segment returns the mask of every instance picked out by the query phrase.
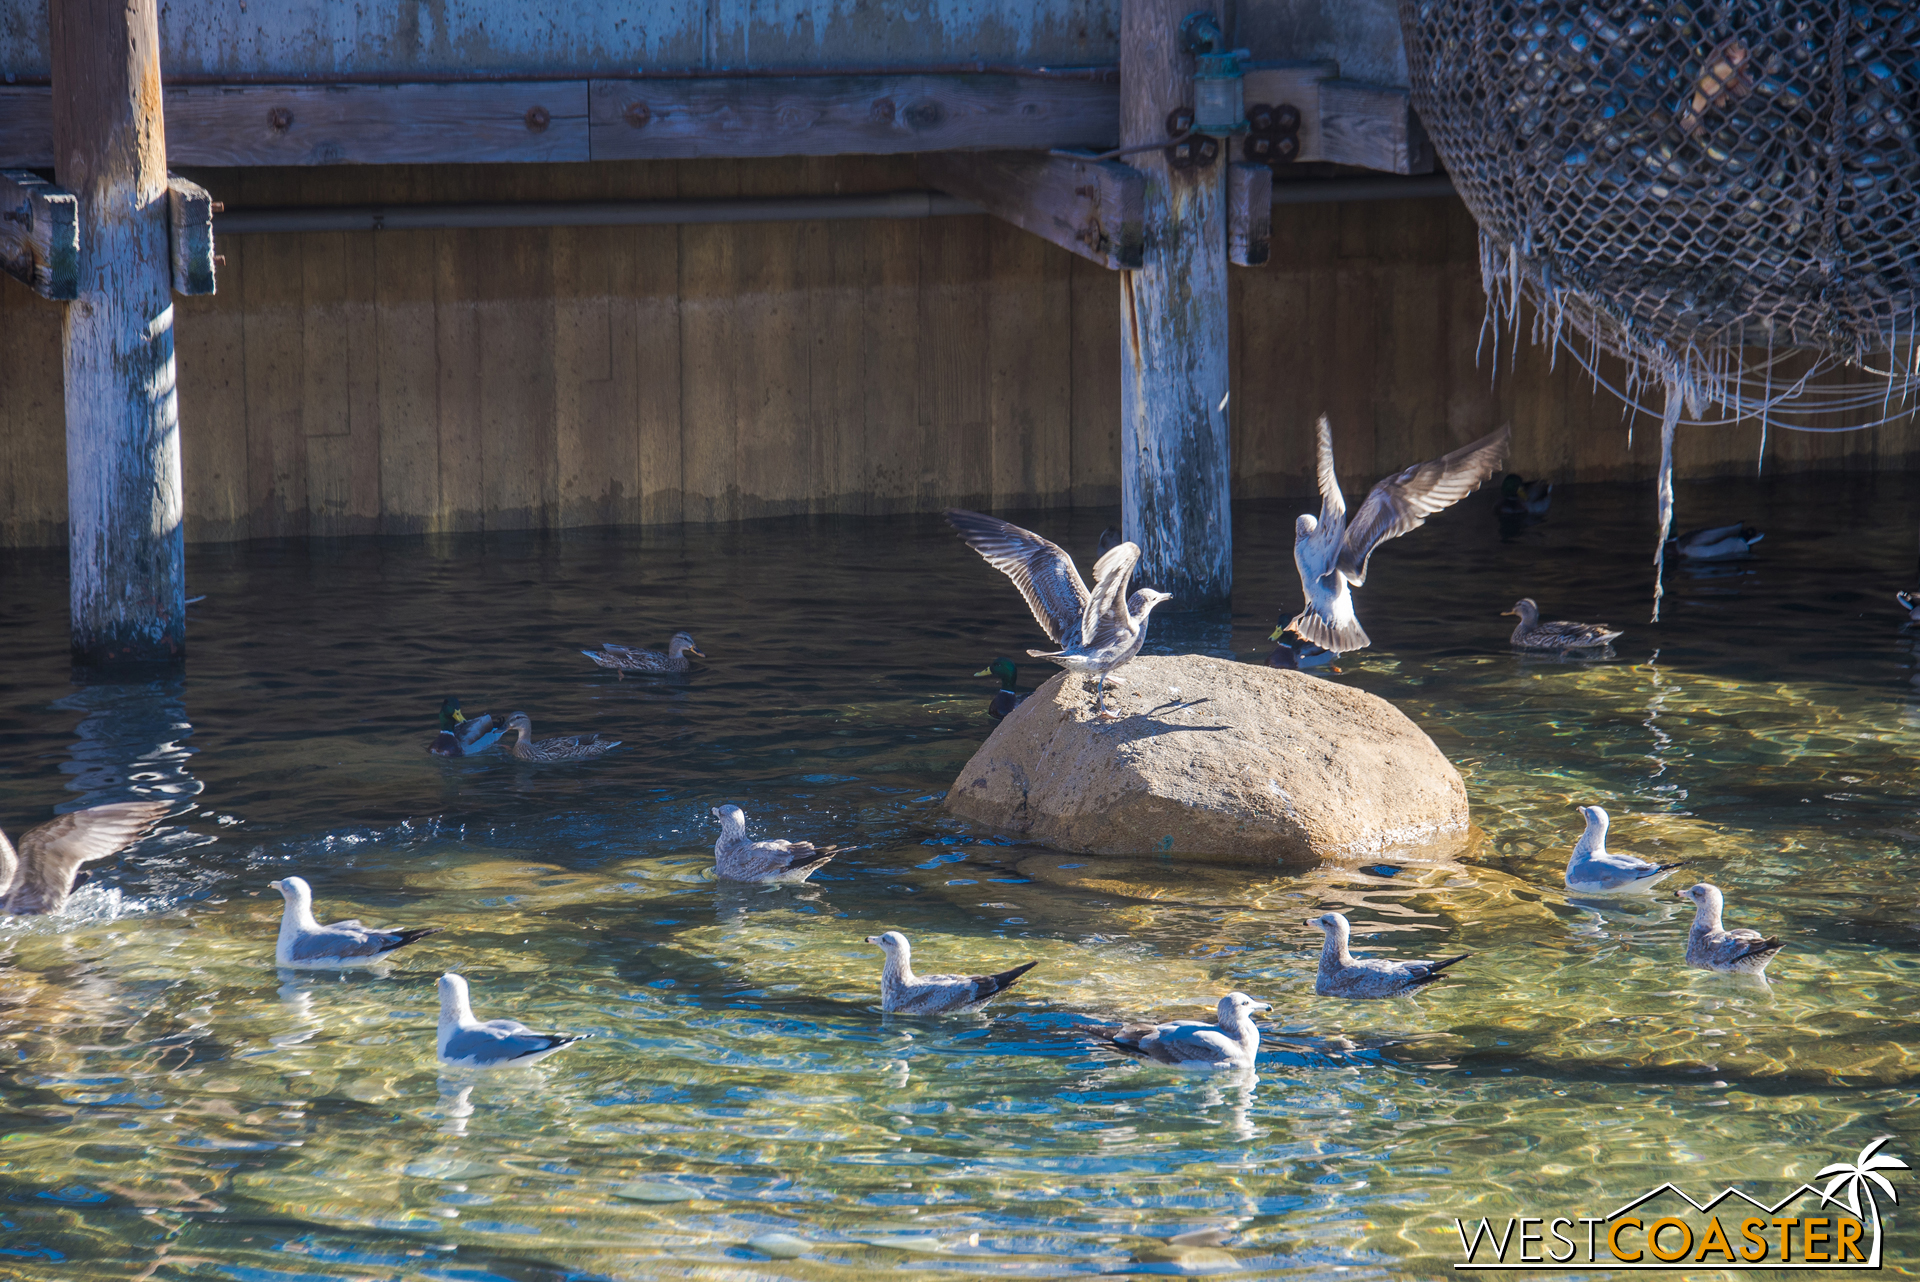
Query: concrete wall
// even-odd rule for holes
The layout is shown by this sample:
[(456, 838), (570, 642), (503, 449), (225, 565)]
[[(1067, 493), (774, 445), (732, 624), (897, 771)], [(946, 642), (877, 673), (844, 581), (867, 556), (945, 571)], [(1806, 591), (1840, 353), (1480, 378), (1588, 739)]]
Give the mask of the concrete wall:
[[(189, 539), (738, 519), (801, 512), (876, 513), (963, 504), (998, 507), (1118, 502), (1118, 277), (1000, 222), (970, 217), (913, 221), (239, 236), (227, 238), (218, 296), (178, 300), (177, 341)], [(1571, 362), (1503, 337), (1499, 376), (1475, 360), (1483, 312), (1472, 220), (1452, 198), (1275, 208), (1273, 263), (1232, 272), (1234, 488), (1241, 496), (1310, 492), (1314, 416), (1332, 414), (1343, 477), (1352, 491), (1511, 420), (1516, 469), (1562, 481), (1650, 478), (1657, 456), (1657, 426), (1642, 419), (1631, 439), (1616, 402), (1590, 390)], [(840, 158), (538, 166), (211, 170), (194, 175), (234, 207), (364, 202), (755, 196), (895, 190), (920, 186), (909, 159)], [(58, 307), (0, 278), (0, 544), (61, 544), (65, 498)], [(1768, 470), (1904, 467), (1920, 445), (1910, 423), (1849, 435), (1770, 434)], [(1750, 474), (1759, 448), (1757, 425), (1681, 431), (1679, 476)]]

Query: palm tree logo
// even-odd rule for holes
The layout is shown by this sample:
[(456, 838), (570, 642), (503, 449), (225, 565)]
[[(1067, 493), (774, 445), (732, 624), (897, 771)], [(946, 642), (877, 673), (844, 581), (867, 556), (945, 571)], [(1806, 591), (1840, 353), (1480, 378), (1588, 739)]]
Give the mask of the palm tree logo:
[(1878, 1267), (1880, 1251), (1880, 1219), (1874, 1189), (1882, 1191), (1891, 1203), (1897, 1204), (1897, 1194), (1891, 1182), (1878, 1172), (1885, 1170), (1909, 1170), (1909, 1165), (1896, 1157), (1877, 1152), (1894, 1137), (1886, 1136), (1873, 1141), (1864, 1148), (1853, 1163), (1842, 1162), (1828, 1165), (1816, 1173), (1815, 1179), (1833, 1177), (1821, 1194), (1821, 1203), (1840, 1202), (1858, 1219), (1868, 1219), (1862, 1212), (1861, 1203), (1863, 1191), (1873, 1227), (1873, 1258), (1867, 1267)]

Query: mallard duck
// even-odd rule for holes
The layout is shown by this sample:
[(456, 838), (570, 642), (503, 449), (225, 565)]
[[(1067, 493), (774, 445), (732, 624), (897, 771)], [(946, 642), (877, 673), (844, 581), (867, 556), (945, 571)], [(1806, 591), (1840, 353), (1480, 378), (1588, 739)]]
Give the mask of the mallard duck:
[(1737, 523), (1723, 526), (1699, 529), (1669, 540), (1665, 547), (1668, 552), (1690, 560), (1724, 560), (1741, 558), (1750, 554), (1750, 548), (1765, 536), (1751, 525)]
[(1496, 506), (1496, 512), (1503, 517), (1544, 517), (1550, 508), (1552, 484), (1544, 481), (1526, 482), (1518, 473), (1509, 473), (1503, 481), (1501, 498)]
[(1536, 602), (1524, 597), (1502, 616), (1518, 616), (1519, 622), (1512, 633), (1511, 642), (1514, 649), (1557, 652), (1605, 647), (1623, 634), (1604, 625), (1561, 621), (1541, 622)]
[(84, 863), (112, 857), (140, 838), (169, 808), (169, 802), (121, 802), (70, 812), (25, 832), (16, 848), (0, 831), (0, 901), (8, 914), (23, 916), (57, 912), (65, 905), (73, 890), (87, 881), (89, 875), (80, 871)]
[(687, 655), (702, 658), (706, 657), (696, 646), (690, 634), (683, 629), (671, 637), (666, 651), (637, 650), (611, 643), (603, 643), (600, 651), (584, 650), (580, 652), (602, 667), (614, 670), (622, 680), (627, 672), (652, 673), (675, 673), (688, 671), (692, 667)]
[(1687, 966), (1717, 971), (1761, 975), (1783, 946), (1778, 937), (1766, 937), (1748, 928), (1724, 929), (1722, 921), (1724, 899), (1721, 890), (1708, 883), (1700, 883), (1677, 893), (1677, 898), (1694, 902), (1697, 909), (1689, 934), (1685, 957)]
[(1370, 556), (1380, 543), (1418, 528), (1431, 516), (1470, 494), (1498, 468), (1511, 435), (1507, 426), (1438, 459), (1409, 467), (1375, 485), (1350, 523), (1336, 474), (1328, 419), (1322, 415), (1317, 426), (1317, 476), (1323, 505), (1318, 519), (1305, 513), (1297, 518), (1294, 556), (1306, 599), (1304, 608), (1288, 625), (1306, 639), (1337, 654), (1367, 647), (1371, 642), (1355, 617), (1350, 589), (1364, 584)]
[(1024, 700), (1031, 693), (1017, 690), (1017, 666), (1008, 658), (998, 657), (986, 668), (972, 675), (979, 677), (993, 676), (999, 678), (1000, 686), (988, 705), (988, 715), (996, 721), (1001, 720)]
[(1104, 691), (1108, 673), (1131, 661), (1141, 651), (1150, 612), (1172, 595), (1147, 588), (1123, 596), (1141, 554), (1138, 545), (1125, 541), (1101, 556), (1094, 566), (1095, 585), (1091, 594), (1065, 550), (1033, 532), (977, 512), (949, 508), (945, 516), (977, 553), (1012, 580), (1045, 632), (1062, 649), (1055, 651), (1028, 650), (1031, 657), (1047, 659), (1073, 672), (1099, 678), (1096, 715), (1104, 719), (1116, 716), (1104, 707)]
[(1265, 661), (1269, 667), (1285, 670), (1299, 670), (1330, 665), (1339, 657), (1331, 651), (1308, 642), (1289, 627), (1282, 625), (1275, 628), (1268, 638), (1278, 643)]
[(505, 732), (504, 728), (495, 728), (492, 717), (486, 714), (470, 719), (463, 715), (458, 697), (449, 695), (443, 701), (439, 712), (440, 730), (428, 748), (429, 753), (445, 757), (461, 757), (475, 755), (496, 743)]
[(1106, 526), (1102, 531), (1097, 541), (1097, 555), (1102, 555), (1120, 545), (1124, 540), (1121, 529), (1111, 526)]
[(1913, 623), (1920, 623), (1920, 593), (1911, 593), (1903, 591), (1896, 593), (1896, 598), (1901, 607), (1908, 612), (1908, 622)]
[(508, 719), (506, 729), (518, 734), (509, 751), (518, 760), (532, 762), (555, 762), (587, 759), (599, 756), (620, 745), (622, 741), (606, 739), (599, 735), (587, 736), (560, 737), (534, 742), (530, 718), (523, 712), (514, 712)]

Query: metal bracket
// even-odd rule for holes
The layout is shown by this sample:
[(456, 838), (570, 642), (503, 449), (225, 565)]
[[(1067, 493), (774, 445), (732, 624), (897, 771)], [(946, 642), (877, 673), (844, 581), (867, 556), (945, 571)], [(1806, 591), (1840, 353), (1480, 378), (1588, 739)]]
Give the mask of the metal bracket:
[(1282, 102), (1276, 106), (1260, 103), (1249, 106), (1246, 113), (1249, 129), (1243, 144), (1243, 159), (1248, 162), (1263, 163), (1276, 168), (1293, 162), (1299, 157), (1301, 147), (1300, 140), (1301, 113), (1294, 104)]

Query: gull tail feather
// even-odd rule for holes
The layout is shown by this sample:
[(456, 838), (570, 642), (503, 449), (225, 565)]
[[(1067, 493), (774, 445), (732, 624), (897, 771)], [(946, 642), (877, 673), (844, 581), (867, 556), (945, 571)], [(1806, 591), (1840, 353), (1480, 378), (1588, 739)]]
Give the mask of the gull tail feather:
[(813, 871), (822, 867), (842, 851), (842, 847), (833, 847), (818, 851), (813, 855), (803, 859), (796, 860), (789, 865), (788, 871)]
[(396, 932), (397, 938), (392, 944), (382, 950), (383, 953), (389, 953), (423, 938), (443, 932), (447, 928), (439, 927), (407, 929)]
[(1345, 625), (1337, 625), (1327, 620), (1309, 605), (1305, 608), (1287, 625), (1309, 642), (1335, 653), (1343, 653), (1370, 647), (1371, 641), (1356, 620)]
[(1768, 937), (1754, 944), (1731, 960), (1736, 962), (1766, 955), (1779, 951), (1783, 946), (1777, 937)]
[(1006, 971), (995, 974), (976, 977), (977, 988), (982, 996), (989, 996), (1005, 990), (1027, 972), (1035, 967), (1038, 961), (1024, 963)]
[(1435, 962), (1428, 963), (1428, 971), (1417, 982), (1421, 984), (1431, 983), (1443, 978), (1452, 978), (1442, 973), (1448, 968), (1471, 957), (1472, 953), (1465, 953), (1456, 956)]

